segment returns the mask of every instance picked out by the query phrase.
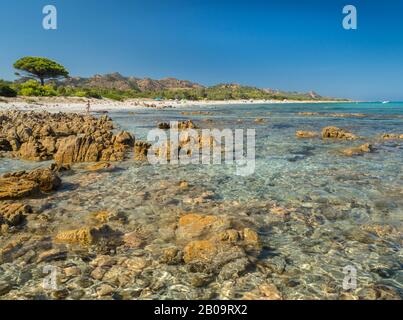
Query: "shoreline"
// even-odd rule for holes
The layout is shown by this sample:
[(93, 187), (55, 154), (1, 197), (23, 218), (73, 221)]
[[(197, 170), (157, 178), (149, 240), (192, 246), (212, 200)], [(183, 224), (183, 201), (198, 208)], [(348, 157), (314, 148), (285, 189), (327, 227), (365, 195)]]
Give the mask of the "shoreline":
[(354, 103), (359, 101), (342, 100), (344, 101), (322, 100), (284, 100), (280, 101), (276, 100), (225, 100), (227, 101), (215, 100), (198, 101), (184, 100), (180, 101), (164, 100), (158, 101), (150, 99), (129, 99), (122, 101), (117, 101), (109, 99), (79, 98), (81, 97), (28, 97), (6, 98), (0, 98), (0, 110), (7, 110), (45, 111), (54, 112), (58, 112), (62, 111), (69, 112), (85, 112), (87, 102), (90, 101), (91, 107), (91, 112), (123, 111), (146, 110), (155, 109), (159, 110), (168, 109), (177, 109), (191, 107), (198, 107), (249, 104), (253, 105), (258, 104), (297, 104), (310, 103), (314, 104), (329, 103)]

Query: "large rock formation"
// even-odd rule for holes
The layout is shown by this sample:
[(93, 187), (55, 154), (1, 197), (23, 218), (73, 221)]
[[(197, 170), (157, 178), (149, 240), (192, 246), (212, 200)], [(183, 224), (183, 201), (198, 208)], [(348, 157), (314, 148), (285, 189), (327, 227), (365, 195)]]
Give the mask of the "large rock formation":
[(126, 152), (130, 148), (134, 146), (134, 138), (129, 132), (121, 132), (114, 136), (112, 131), (114, 127), (111, 119), (105, 115), (99, 118), (79, 114), (61, 113), (54, 114), (46, 112), (32, 112), (10, 111), (0, 113), (0, 151), (5, 152), (12, 156), (22, 159), (38, 161), (55, 159), (59, 163), (90, 162), (101, 161), (114, 161), (123, 160)]
[(37, 195), (55, 190), (61, 185), (61, 181), (57, 174), (49, 168), (44, 169), (37, 169), (30, 172), (22, 171), (3, 175), (0, 179), (0, 200), (16, 199), (26, 197), (26, 196)]

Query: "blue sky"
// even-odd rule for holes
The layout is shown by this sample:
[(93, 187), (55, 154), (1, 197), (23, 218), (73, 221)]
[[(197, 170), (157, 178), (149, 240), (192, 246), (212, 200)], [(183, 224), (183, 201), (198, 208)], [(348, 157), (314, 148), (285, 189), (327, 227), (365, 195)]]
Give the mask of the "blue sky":
[[(65, 65), (73, 76), (88, 76), (98, 73), (119, 72), (123, 74), (141, 77), (161, 78), (169, 76), (195, 81), (207, 85), (225, 82), (234, 82), (249, 85), (287, 90), (305, 91), (314, 90), (323, 95), (369, 100), (403, 100), (403, 0), (380, 1), (324, 0), (277, 1), (175, 0), (113, 0), (3, 0), (0, 13), (0, 78), (14, 79), (13, 62), (20, 57), (28, 55), (49, 57)], [(47, 31), (42, 28), (42, 7), (48, 4), (54, 4), (58, 10), (58, 30)], [(358, 30), (347, 31), (342, 28), (342, 7), (347, 4), (356, 5), (358, 13)]]

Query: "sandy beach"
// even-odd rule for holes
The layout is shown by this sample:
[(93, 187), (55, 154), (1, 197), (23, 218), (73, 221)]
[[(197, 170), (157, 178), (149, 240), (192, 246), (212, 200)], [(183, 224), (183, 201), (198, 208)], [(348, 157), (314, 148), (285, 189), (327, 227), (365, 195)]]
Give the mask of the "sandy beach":
[(201, 101), (183, 100), (163, 100), (141, 99), (129, 99), (122, 101), (118, 101), (104, 98), (100, 99), (72, 97), (19, 97), (15, 98), (0, 98), (0, 108), (3, 110), (29, 110), (56, 112), (62, 111), (67, 112), (85, 112), (88, 100), (90, 103), (92, 112), (121, 111), (130, 111), (146, 109), (161, 109), (174, 108), (195, 107), (251, 104), (249, 105), (264, 104), (292, 104), (297, 103), (301, 104), (310, 103), (314, 104), (323, 103), (339, 103), (343, 101), (311, 100), (313, 101), (297, 100), (218, 100), (205, 100)]

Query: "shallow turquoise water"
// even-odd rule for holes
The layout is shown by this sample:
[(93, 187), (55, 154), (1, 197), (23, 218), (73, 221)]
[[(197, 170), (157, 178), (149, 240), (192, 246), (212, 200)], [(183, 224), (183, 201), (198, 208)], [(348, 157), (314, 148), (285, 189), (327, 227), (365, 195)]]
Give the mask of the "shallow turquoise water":
[[(287, 272), (283, 275), (271, 274), (271, 278), (287, 298), (331, 298), (335, 287), (340, 288), (344, 275), (342, 271), (347, 264), (357, 267), (358, 289), (373, 285), (384, 285), (396, 288), (403, 297), (402, 247), (403, 189), (403, 141), (381, 141), (378, 136), (384, 133), (403, 133), (403, 103), (382, 104), (378, 103), (333, 103), (329, 104), (283, 104), (212, 106), (203, 108), (209, 115), (182, 115), (183, 111), (196, 111), (200, 108), (153, 110), (113, 113), (109, 114), (120, 128), (134, 133), (137, 139), (144, 140), (149, 130), (155, 128), (159, 122), (193, 119), (201, 128), (256, 128), (256, 171), (252, 176), (242, 177), (234, 174), (234, 165), (169, 165), (151, 166), (128, 160), (118, 165), (122, 169), (96, 177), (83, 172), (63, 179), (70, 185), (47, 200), (47, 212), (59, 216), (62, 226), (80, 224), (85, 214), (98, 210), (115, 210), (124, 212), (136, 224), (148, 226), (157, 243), (161, 243), (159, 226), (170, 217), (172, 209), (176, 212), (193, 210), (213, 214), (225, 214), (250, 220), (255, 225), (268, 248), (260, 258), (262, 263), (277, 256), (287, 261)], [(319, 131), (329, 125), (337, 126), (348, 130), (361, 137), (360, 141), (323, 141), (319, 139), (296, 139), (295, 130), (308, 130)], [(346, 157), (339, 154), (338, 150), (365, 143), (373, 143), (376, 152), (356, 157)], [(0, 172), (32, 167), (38, 164), (1, 159)], [(365, 113), (365, 117), (302, 116), (297, 113), (306, 111), (330, 113)], [(391, 226), (395, 232), (382, 235), (363, 233), (362, 226)], [(290, 209), (291, 219), (279, 219), (267, 209), (268, 204)], [(189, 204), (185, 197), (195, 198), (205, 191), (212, 193), (211, 200), (203, 205)], [(189, 194), (179, 194), (168, 186), (177, 184), (181, 180), (187, 180), (193, 188)], [(160, 293), (158, 298), (183, 298), (168, 290)], [(179, 269), (173, 272), (178, 282), (185, 281), (186, 275)], [(190, 288), (186, 298), (201, 298), (198, 292)], [(235, 297), (246, 289), (235, 286)], [(255, 118), (264, 118), (264, 123), (256, 123)], [(85, 183), (73, 188), (78, 179)], [(262, 276), (251, 272), (251, 283), (255, 277)], [(299, 285), (287, 286), (288, 280)]]

